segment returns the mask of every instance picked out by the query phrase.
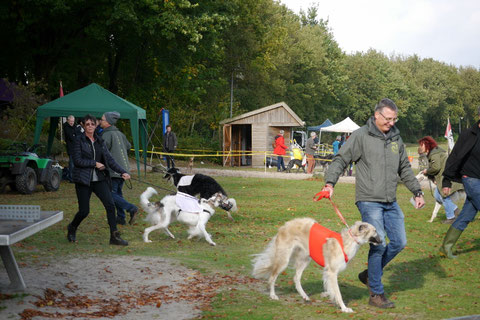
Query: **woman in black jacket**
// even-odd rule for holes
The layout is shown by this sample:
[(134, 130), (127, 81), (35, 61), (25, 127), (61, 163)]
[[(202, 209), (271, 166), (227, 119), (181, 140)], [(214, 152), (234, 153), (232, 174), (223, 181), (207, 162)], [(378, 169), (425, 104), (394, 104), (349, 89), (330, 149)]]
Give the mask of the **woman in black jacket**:
[[(452, 186), (452, 181), (462, 182), (467, 196), (461, 212), (455, 221), (448, 230), (446, 234), (440, 250), (441, 255), (451, 258), (455, 258), (452, 252), (452, 248), (459, 238), (470, 222), (472, 222), (480, 209), (480, 120), (473, 127), (464, 131), (460, 136), (447, 160), (443, 174), (444, 178), (442, 184), (444, 194), (449, 194)], [(477, 113), (480, 117), (480, 106)]]
[(111, 192), (107, 167), (118, 173), (120, 173), (123, 179), (130, 179), (130, 175), (121, 167), (117, 164), (111, 155), (102, 139), (95, 133), (96, 123), (96, 118), (91, 115), (86, 115), (83, 121), (85, 132), (77, 137), (74, 144), (72, 155), (74, 163), (74, 168), (72, 178), (75, 186), (78, 202), (79, 210), (72, 221), (68, 226), (68, 232), (67, 239), (71, 242), (76, 242), (76, 231), (81, 222), (88, 216), (90, 209), (89, 205), (92, 192), (96, 194), (101, 201), (106, 210), (108, 223), (110, 228), (110, 244), (117, 245), (128, 245), (128, 242), (120, 238), (120, 234), (117, 230), (115, 206)]

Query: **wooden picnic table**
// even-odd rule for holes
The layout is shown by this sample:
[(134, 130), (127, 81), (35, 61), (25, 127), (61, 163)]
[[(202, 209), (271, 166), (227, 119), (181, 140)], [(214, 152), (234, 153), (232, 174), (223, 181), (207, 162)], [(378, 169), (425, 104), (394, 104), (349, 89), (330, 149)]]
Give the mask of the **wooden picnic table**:
[(10, 284), (7, 289), (9, 291), (20, 291), (25, 290), (26, 286), (19, 269), (11, 247), (11, 245), (24, 239), (62, 220), (63, 218), (63, 211), (40, 211), (40, 218), (33, 221), (4, 219), (0, 220), (0, 254), (7, 272), (10, 282)]

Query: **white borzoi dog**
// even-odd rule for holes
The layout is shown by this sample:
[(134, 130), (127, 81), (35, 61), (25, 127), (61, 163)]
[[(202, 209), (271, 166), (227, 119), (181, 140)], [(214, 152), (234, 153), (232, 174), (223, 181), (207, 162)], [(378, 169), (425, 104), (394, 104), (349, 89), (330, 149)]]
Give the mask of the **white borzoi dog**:
[[(290, 261), (296, 270), (294, 280), (295, 288), (305, 301), (310, 300), (301, 285), (301, 277), (304, 270), (313, 258), (318, 262), (318, 254), (312, 254), (315, 243), (325, 243), (321, 246), (323, 253), (323, 263), (325, 267), (323, 271), (323, 278), (324, 292), (321, 297), (328, 297), (339, 306), (343, 312), (353, 312), (352, 309), (345, 307), (338, 284), (338, 274), (346, 268), (348, 262), (354, 257), (361, 245), (369, 242), (377, 246), (382, 242), (375, 229), (371, 224), (358, 221), (349, 229), (345, 229), (334, 237), (328, 236), (321, 242), (317, 241), (317, 238), (311, 236), (315, 226), (323, 228), (310, 218), (298, 218), (287, 222), (282, 226), (263, 252), (255, 256), (253, 260), (253, 270), (252, 275), (256, 278), (268, 279), (271, 299), (278, 300), (278, 296), (275, 293), (275, 282), (279, 274), (287, 267)], [(336, 239), (341, 236), (343, 244), (343, 251), (341, 243)]]
[(172, 182), (179, 192), (185, 193), (192, 196), (199, 196), (200, 198), (209, 199), (216, 193), (220, 193), (228, 199), (220, 204), (220, 208), (226, 211), (229, 219), (233, 220), (230, 212), (235, 212), (238, 210), (236, 202), (234, 198), (229, 198), (225, 191), (215, 179), (207, 175), (200, 174), (190, 175), (183, 175), (178, 168), (171, 168), (167, 170), (166, 169), (164, 178)]
[(144, 243), (152, 242), (148, 237), (150, 232), (161, 228), (167, 235), (174, 239), (176, 237), (169, 231), (168, 227), (173, 221), (178, 221), (189, 226), (189, 240), (196, 236), (203, 237), (210, 245), (215, 246), (215, 242), (212, 241), (211, 236), (206, 230), (206, 225), (211, 216), (215, 213), (215, 208), (228, 199), (220, 193), (216, 193), (209, 199), (200, 199), (199, 205), (201, 209), (196, 212), (192, 212), (181, 210), (176, 201), (176, 195), (166, 195), (161, 201), (155, 202), (150, 202), (149, 199), (158, 192), (149, 186), (144, 193), (140, 196), (140, 202), (141, 206), (148, 214), (145, 220), (153, 225), (145, 229), (143, 236)]
[[(460, 201), (465, 201), (466, 197), (466, 194), (464, 190), (459, 190), (450, 195), (450, 199), (455, 203), (459, 202)], [(435, 201), (435, 206), (432, 213), (431, 218), (427, 222), (431, 223), (436, 218), (438, 213), (442, 206), (442, 204), (437, 201)], [(421, 172), (419, 172), (416, 177), (419, 182), (423, 181), (424, 180), (429, 178)], [(429, 180), (429, 183), (433, 183), (433, 187), (435, 188), (437, 187), (435, 183)]]

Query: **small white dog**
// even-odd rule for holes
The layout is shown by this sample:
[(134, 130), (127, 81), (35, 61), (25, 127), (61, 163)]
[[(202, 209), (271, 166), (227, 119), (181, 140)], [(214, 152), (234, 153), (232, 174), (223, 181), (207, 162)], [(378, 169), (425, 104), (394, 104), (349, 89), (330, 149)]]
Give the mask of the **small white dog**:
[(196, 212), (182, 211), (176, 202), (176, 195), (167, 195), (160, 201), (152, 203), (148, 200), (158, 192), (149, 186), (144, 193), (140, 196), (140, 203), (142, 207), (148, 214), (145, 220), (153, 225), (145, 229), (143, 236), (144, 243), (152, 242), (148, 237), (150, 232), (161, 228), (171, 239), (176, 237), (169, 231), (168, 227), (172, 222), (177, 221), (181, 222), (189, 226), (189, 235), (188, 240), (196, 236), (201, 237), (203, 236), (210, 245), (215, 246), (215, 242), (212, 241), (211, 236), (206, 230), (206, 225), (211, 216), (215, 213), (215, 208), (229, 199), (221, 193), (216, 193), (209, 199), (201, 199), (199, 204), (202, 211)]
[(268, 279), (271, 299), (278, 300), (278, 296), (275, 293), (275, 282), (278, 276), (291, 262), (296, 270), (294, 278), (295, 288), (305, 301), (310, 300), (301, 285), (301, 275), (312, 259), (325, 267), (323, 271), (324, 297), (328, 297), (339, 306), (343, 312), (353, 312), (352, 309), (345, 307), (338, 284), (338, 274), (346, 268), (348, 263), (356, 254), (361, 245), (368, 243), (377, 245), (382, 242), (375, 229), (371, 224), (358, 221), (348, 229), (342, 230), (341, 234), (336, 233), (321, 226), (310, 218), (298, 218), (288, 222), (280, 228), (276, 236), (274, 236), (264, 251), (253, 259), (253, 270), (252, 275), (256, 278), (263, 278)]
[[(465, 201), (466, 198), (466, 194), (463, 190), (459, 190), (450, 195), (450, 199), (455, 203), (456, 203), (460, 201)], [(427, 222), (431, 223), (436, 218), (438, 213), (442, 206), (442, 204), (437, 201), (435, 201), (435, 206), (432, 213), (431, 218)], [(423, 181), (424, 180), (429, 178), (421, 172), (419, 172), (416, 177), (419, 182)], [(436, 184), (429, 180), (430, 181), (428, 182), (433, 184), (433, 188), (436, 188)]]

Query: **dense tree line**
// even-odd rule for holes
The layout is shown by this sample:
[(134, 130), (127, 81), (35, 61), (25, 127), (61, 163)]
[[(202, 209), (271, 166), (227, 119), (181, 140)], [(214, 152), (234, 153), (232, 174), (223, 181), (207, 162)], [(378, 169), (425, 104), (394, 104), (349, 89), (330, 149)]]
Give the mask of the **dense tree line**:
[(64, 91), (68, 93), (94, 82), (146, 109), (149, 118), (154, 123), (160, 108), (170, 109), (172, 123), (179, 136), (199, 144), (214, 146), (219, 143), (219, 122), (230, 116), (230, 110), (235, 115), (284, 100), (309, 125), (318, 125), (328, 118), (335, 122), (349, 116), (360, 125), (372, 114), (373, 105), (382, 97), (391, 97), (400, 108), (398, 125), (406, 137), (413, 140), (425, 134), (441, 136), (449, 116), (455, 129), (461, 116), (463, 127), (476, 121), (475, 110), (480, 104), (480, 71), (473, 67), (459, 67), (416, 56), (389, 56), (374, 50), (347, 55), (339, 47), (327, 22), (318, 18), (318, 9), (313, 7), (298, 15), (274, 0), (74, 0), (11, 0), (0, 3), (0, 29), (2, 33), (3, 49), (0, 58), (0, 77), (24, 85), (34, 84), (35, 93), (52, 99), (58, 96), (59, 81), (63, 81)]

